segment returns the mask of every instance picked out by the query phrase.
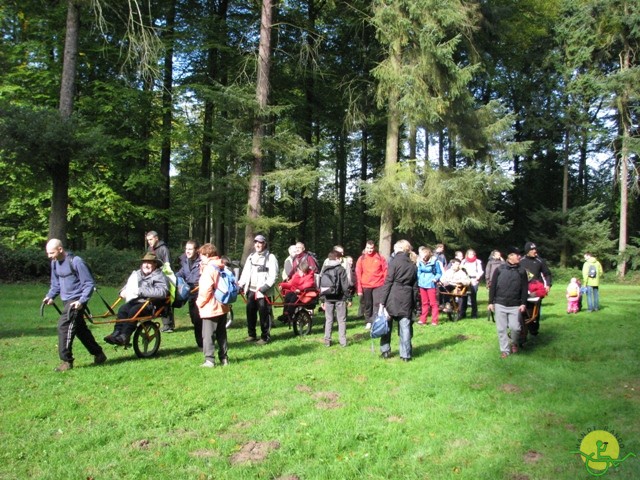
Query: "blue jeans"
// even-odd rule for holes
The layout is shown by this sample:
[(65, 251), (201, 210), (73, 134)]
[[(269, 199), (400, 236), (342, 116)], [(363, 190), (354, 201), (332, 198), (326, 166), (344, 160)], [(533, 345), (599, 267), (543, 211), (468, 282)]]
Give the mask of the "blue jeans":
[(390, 324), (390, 328), (388, 334), (381, 337), (380, 342), (380, 349), (381, 353), (390, 352), (391, 347), (390, 347), (392, 328), (394, 319), (398, 321), (399, 349), (400, 357), (409, 359), (412, 355), (412, 347), (411, 340), (413, 333), (413, 321), (409, 318), (391, 317)]
[(586, 295), (587, 297), (588, 311), (595, 311), (599, 310), (599, 286), (586, 286), (587, 290)]

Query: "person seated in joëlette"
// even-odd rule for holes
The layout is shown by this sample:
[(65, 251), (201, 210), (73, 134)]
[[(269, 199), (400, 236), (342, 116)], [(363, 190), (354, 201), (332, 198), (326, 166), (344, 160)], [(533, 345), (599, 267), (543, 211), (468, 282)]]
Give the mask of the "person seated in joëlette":
[(305, 303), (312, 300), (317, 297), (317, 293), (314, 289), (315, 285), (315, 278), (314, 271), (310, 269), (307, 262), (303, 261), (298, 265), (295, 273), (290, 277), (288, 281), (280, 283), (279, 287), (284, 298), (285, 305), (283, 311), (283, 315), (288, 315), (290, 320), (295, 310), (296, 304)]
[[(120, 307), (117, 314), (119, 320), (132, 318), (139, 311), (138, 317), (153, 314), (154, 308), (166, 302), (169, 294), (169, 287), (166, 278), (161, 269), (163, 263), (153, 254), (147, 252), (141, 260), (141, 269), (132, 272), (125, 286), (120, 292), (120, 296), (126, 300), (125, 304)], [(106, 343), (123, 346), (128, 345), (130, 337), (136, 329), (136, 322), (132, 321), (116, 322), (113, 332), (103, 338)], [(140, 309), (147, 300), (151, 301), (140, 311)]]

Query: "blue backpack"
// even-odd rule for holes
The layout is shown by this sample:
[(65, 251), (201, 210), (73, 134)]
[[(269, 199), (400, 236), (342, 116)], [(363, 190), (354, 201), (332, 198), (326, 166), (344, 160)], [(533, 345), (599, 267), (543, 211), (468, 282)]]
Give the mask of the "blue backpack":
[(226, 305), (234, 303), (237, 299), (239, 291), (238, 285), (235, 276), (232, 271), (228, 268), (221, 269), (215, 266), (219, 273), (218, 281), (214, 293), (216, 300), (220, 303)]
[(173, 303), (173, 307), (180, 308), (188, 302), (191, 290), (190, 286), (186, 282), (182, 277), (177, 277), (176, 281), (175, 290), (175, 298)]

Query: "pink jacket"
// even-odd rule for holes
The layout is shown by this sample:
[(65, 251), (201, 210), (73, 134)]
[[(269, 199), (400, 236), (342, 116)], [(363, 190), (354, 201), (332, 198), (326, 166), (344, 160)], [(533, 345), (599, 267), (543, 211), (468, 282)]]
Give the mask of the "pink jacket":
[(218, 280), (219, 272), (214, 265), (222, 269), (224, 265), (219, 257), (212, 257), (208, 258), (203, 256), (200, 266), (201, 276), (200, 275), (198, 296), (195, 303), (198, 307), (201, 318), (206, 319), (221, 316), (229, 312), (230, 308), (228, 305), (223, 305), (216, 300), (214, 293)]

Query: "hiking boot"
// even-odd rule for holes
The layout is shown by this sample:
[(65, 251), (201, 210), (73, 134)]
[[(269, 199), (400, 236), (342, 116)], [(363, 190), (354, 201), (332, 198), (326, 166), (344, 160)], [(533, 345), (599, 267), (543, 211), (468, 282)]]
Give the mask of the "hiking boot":
[(207, 360), (202, 364), (199, 366), (206, 368), (211, 368), (215, 367), (215, 366), (214, 362), (210, 361), (211, 360)]
[(67, 371), (73, 369), (73, 363), (71, 362), (62, 362), (59, 366), (54, 369), (54, 371), (58, 372), (62, 372)]
[(107, 343), (112, 345), (116, 345), (118, 343), (116, 343), (114, 334), (113, 333), (104, 337), (103, 340)]
[(107, 358), (103, 351), (99, 353), (100, 354), (94, 356), (94, 364), (96, 365), (100, 365), (106, 362)]

